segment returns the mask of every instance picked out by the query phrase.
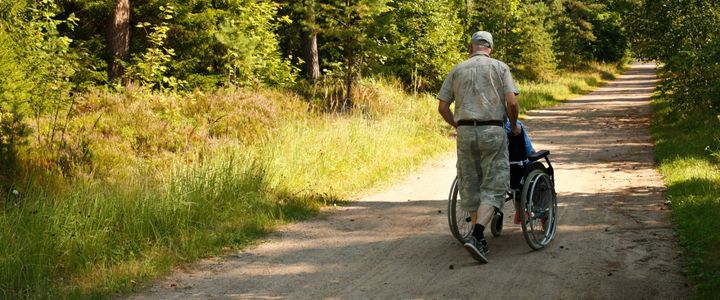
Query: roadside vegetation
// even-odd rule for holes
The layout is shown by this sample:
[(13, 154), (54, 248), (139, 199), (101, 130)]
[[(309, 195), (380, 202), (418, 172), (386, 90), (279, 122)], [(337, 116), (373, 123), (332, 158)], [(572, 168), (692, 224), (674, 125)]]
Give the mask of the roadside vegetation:
[(423, 161), (453, 149), (451, 129), (438, 117), (435, 93), (450, 68), (465, 57), (467, 36), (478, 29), (494, 32), (497, 57), (512, 67), (522, 93), (520, 99), (522, 110), (546, 107), (587, 91), (613, 76), (628, 58), (628, 41), (622, 26), (622, 10), (608, 2), (562, 0), (527, 3), (519, 1), (379, 1), (291, 1), (247, 0), (228, 1), (26, 0), (0, 3), (0, 298), (106, 298), (141, 287), (144, 282), (194, 260), (244, 247), (280, 224), (310, 217), (325, 205), (338, 203), (411, 170)]
[[(695, 288), (695, 297), (701, 299), (716, 299), (720, 293), (720, 231), (720, 176), (720, 75), (720, 4), (716, 1), (697, 1), (690, 3), (666, 0), (656, 1), (646, 1), (633, 12), (632, 22), (627, 22), (636, 56), (661, 63), (658, 90), (655, 100), (655, 114), (653, 120), (653, 134), (655, 139), (657, 160), (667, 188), (667, 196), (675, 223), (688, 277)], [(677, 36), (694, 37), (676, 39)]]
[[(165, 273), (177, 265), (242, 247), (269, 232), (276, 225), (313, 216), (321, 206), (339, 203), (368, 188), (406, 173), (425, 160), (451, 151), (454, 145), (449, 127), (436, 114), (437, 101), (429, 94), (413, 96), (386, 82), (364, 81), (358, 85), (368, 97), (357, 102), (375, 106), (349, 115), (310, 113), (311, 107), (297, 95), (272, 91), (196, 93), (181, 98), (159, 94), (140, 94), (90, 93), (78, 99), (84, 113), (72, 119), (66, 132), (68, 141), (93, 141), (91, 149), (74, 148), (61, 150), (71, 176), (46, 171), (49, 153), (24, 153), (17, 180), (5, 194), (0, 219), (0, 236), (11, 243), (0, 244), (2, 258), (3, 298), (32, 297), (49, 298), (106, 297), (118, 292), (132, 290), (145, 280)], [(553, 83), (523, 83), (520, 89), (530, 91), (520, 99), (538, 108), (589, 91), (602, 80), (603, 72), (588, 71), (572, 75), (565, 85)], [(227, 114), (227, 120), (213, 121), (212, 114)], [(173, 119), (162, 118), (169, 113)]]
[(656, 109), (653, 126), (659, 170), (663, 176), (667, 187), (667, 198), (672, 209), (672, 217), (676, 226), (688, 276), (691, 282), (696, 283), (697, 297), (701, 299), (712, 299), (720, 293), (720, 232), (716, 229), (720, 227), (720, 173), (720, 115), (697, 111), (689, 113), (673, 109), (667, 98), (659, 97), (654, 101)]

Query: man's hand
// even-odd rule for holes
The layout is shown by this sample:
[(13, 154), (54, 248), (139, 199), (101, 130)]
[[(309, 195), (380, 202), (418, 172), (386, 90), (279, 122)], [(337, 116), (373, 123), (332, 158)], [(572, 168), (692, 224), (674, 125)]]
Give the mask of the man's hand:
[(521, 126), (519, 124), (515, 124), (515, 127), (511, 130), (513, 135), (516, 136), (520, 134), (521, 134), (522, 130)]

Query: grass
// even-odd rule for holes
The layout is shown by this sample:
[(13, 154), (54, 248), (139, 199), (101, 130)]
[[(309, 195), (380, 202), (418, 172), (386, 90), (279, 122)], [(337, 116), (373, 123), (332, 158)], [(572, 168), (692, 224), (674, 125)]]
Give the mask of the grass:
[[(168, 273), (171, 269), (204, 257), (220, 254), (247, 246), (279, 224), (313, 216), (321, 206), (347, 199), (408, 172), (427, 159), (447, 153), (454, 147), (450, 129), (437, 114), (437, 102), (432, 94), (408, 95), (391, 83), (381, 80), (363, 80), (357, 87), (354, 113), (326, 114), (289, 92), (266, 90), (230, 90), (182, 95), (152, 93), (130, 89), (122, 93), (94, 92), (79, 96), (63, 144), (47, 138), (48, 119), (35, 120), (35, 133), (22, 151), (22, 167), (7, 188), (0, 191), (0, 275), (0, 298), (11, 299), (36, 298), (104, 298), (142, 288), (145, 281)], [(536, 108), (587, 90), (600, 82), (602, 72), (588, 72), (566, 76), (563, 83), (520, 83), (524, 100), (539, 99), (537, 103), (520, 105)]]
[(720, 295), (720, 219), (720, 116), (705, 112), (690, 112), (673, 109), (667, 98), (657, 97), (655, 101), (655, 112), (652, 130), (656, 145), (655, 149), (660, 171), (667, 187), (667, 198), (671, 203), (673, 220), (677, 227), (678, 239), (683, 253), (686, 271), (690, 281), (695, 287), (696, 297), (700, 299), (712, 299)]
[(40, 189), (32, 188), (22, 191), (29, 194), (8, 201), (0, 220), (1, 236), (5, 242), (0, 247), (3, 259), (0, 270), (3, 298), (42, 298), (106, 296), (116, 291), (128, 290), (139, 280), (166, 272), (174, 265), (218, 253), (225, 247), (238, 247), (268, 232), (275, 224), (311, 215), (324, 199), (294, 196), (279, 190), (268, 190), (263, 166), (253, 165), (251, 158), (233, 157), (221, 159), (219, 155), (217, 160), (196, 167), (178, 168), (166, 181), (137, 177), (119, 184), (108, 184), (101, 182), (73, 182), (70, 189), (62, 190), (56, 197)]

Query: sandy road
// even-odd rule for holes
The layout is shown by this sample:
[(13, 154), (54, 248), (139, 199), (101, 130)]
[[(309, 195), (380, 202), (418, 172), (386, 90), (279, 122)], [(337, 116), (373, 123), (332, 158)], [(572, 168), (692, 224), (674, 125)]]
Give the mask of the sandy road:
[(487, 299), (675, 299), (688, 297), (689, 289), (682, 274), (674, 235), (664, 203), (662, 179), (654, 169), (652, 144), (648, 127), (650, 113), (649, 96), (655, 85), (654, 65), (636, 65), (616, 80), (592, 93), (559, 106), (529, 113), (526, 123), (536, 149), (551, 149), (551, 158), (556, 170), (556, 182), (559, 201), (559, 224), (557, 237), (546, 249), (533, 252), (526, 244), (518, 225), (511, 224), (511, 204), (507, 208), (504, 234), (497, 238), (489, 238), (490, 252), (488, 265), (477, 264), (449, 234), (446, 218), (446, 200), (449, 186), (454, 176), (455, 155), (431, 163), (384, 192), (363, 198), (346, 206), (327, 210), (316, 219), (283, 227), (265, 242), (230, 256), (205, 260), (190, 271), (178, 272), (156, 283), (143, 293), (132, 295), (132, 299), (181, 299), (194, 298), (265, 299), (288, 298), (313, 299), (417, 298), (428, 299), (464, 298)]

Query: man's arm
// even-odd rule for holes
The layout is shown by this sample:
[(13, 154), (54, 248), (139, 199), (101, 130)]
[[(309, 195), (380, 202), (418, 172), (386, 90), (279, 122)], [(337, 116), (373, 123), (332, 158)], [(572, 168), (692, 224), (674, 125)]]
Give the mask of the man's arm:
[(453, 113), (450, 108), (450, 103), (440, 100), (439, 101), (438, 111), (445, 121), (450, 125), (455, 128), (457, 128), (457, 124), (454, 120), (454, 116)]
[(521, 133), (521, 129), (517, 122), (519, 110), (519, 106), (516, 95), (513, 91), (509, 93), (505, 93), (506, 104), (507, 104), (506, 108), (506, 112), (509, 118), (511, 131), (512, 131), (513, 135), (517, 135)]

